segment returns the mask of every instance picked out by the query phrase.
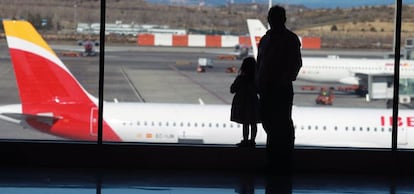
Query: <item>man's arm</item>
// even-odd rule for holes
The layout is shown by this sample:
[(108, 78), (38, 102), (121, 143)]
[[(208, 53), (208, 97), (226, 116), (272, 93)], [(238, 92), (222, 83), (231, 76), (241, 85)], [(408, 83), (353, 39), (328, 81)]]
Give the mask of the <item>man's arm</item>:
[(290, 52), (292, 53), (288, 56), (290, 56), (289, 63), (291, 70), (291, 81), (297, 80), (296, 79), (298, 74), (302, 66), (301, 48), (301, 44), (299, 39), (295, 34), (294, 36), (294, 41), (291, 48)]

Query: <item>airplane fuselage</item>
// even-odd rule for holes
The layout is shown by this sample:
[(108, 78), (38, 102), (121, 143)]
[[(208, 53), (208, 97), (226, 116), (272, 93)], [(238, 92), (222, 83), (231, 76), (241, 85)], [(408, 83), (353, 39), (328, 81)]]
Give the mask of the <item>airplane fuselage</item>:
[[(386, 74), (390, 75), (394, 74), (394, 61), (391, 59), (366, 59), (344, 58), (339, 58), (303, 57), (303, 65), (299, 73), (297, 78), (303, 80), (319, 82), (333, 82), (346, 84), (357, 85), (358, 83), (358, 78), (356, 76), (357, 73), (364, 74)], [(414, 61), (402, 60), (400, 66), (400, 78), (414, 78)]]
[[(230, 121), (230, 105), (169, 104), (156, 103), (117, 103), (107, 102), (104, 106), (104, 119), (106, 123), (104, 132), (110, 130), (121, 139), (117, 140), (109, 138), (103, 141), (142, 142), (161, 143), (221, 144), (226, 145), (238, 143), (242, 138), (242, 125)], [(391, 148), (392, 110), (382, 109), (332, 108), (298, 107), (294, 106), (292, 116), (294, 121), (296, 138), (295, 145), (308, 146), (351, 147), (386, 148)], [(398, 144), (401, 148), (414, 146), (414, 143), (410, 140), (414, 139), (414, 112), (409, 110), (400, 110), (398, 122)], [(51, 128), (49, 133), (59, 134), (59, 136), (80, 140), (93, 140), (97, 138), (97, 124), (92, 111), (90, 115), (85, 115), (83, 121), (64, 121), (68, 123), (91, 122), (86, 124), (91, 128), (78, 129), (83, 131), (76, 134), (89, 134), (89, 137), (81, 136), (77, 137), (71, 130), (61, 131), (53, 131), (58, 129)], [(258, 133), (256, 141), (258, 145), (266, 143), (266, 135), (260, 123), (258, 125)], [(19, 111), (20, 105), (8, 106), (7, 111)], [(30, 126), (38, 130), (34, 124)], [(2, 112), (6, 111), (0, 108)]]

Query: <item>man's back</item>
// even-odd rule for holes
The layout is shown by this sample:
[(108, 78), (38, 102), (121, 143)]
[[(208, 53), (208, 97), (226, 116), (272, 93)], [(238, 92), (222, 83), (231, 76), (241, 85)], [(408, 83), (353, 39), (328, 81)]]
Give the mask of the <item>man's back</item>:
[(284, 29), (274, 30), (269, 30), (262, 38), (259, 44), (258, 57), (258, 62), (259, 86), (271, 86), (281, 84), (288, 84), (295, 80), (299, 70), (302, 64), (301, 62), (300, 43), (298, 36), (296, 34), (285, 28)]

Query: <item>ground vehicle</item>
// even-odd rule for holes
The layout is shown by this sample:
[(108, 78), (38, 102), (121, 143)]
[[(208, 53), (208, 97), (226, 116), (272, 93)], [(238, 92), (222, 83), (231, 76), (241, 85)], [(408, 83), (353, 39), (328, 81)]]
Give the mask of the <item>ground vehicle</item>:
[(79, 46), (83, 46), (84, 47), (84, 51), (80, 53), (80, 56), (97, 56), (98, 54), (95, 50), (95, 46), (99, 46), (99, 42), (88, 39), (89, 40), (83, 41), (79, 41), (78, 44)]
[(315, 100), (316, 104), (331, 105), (332, 105), (335, 97), (334, 96), (334, 88), (330, 87), (328, 91), (326, 88), (321, 88), (321, 90), (319, 94)]

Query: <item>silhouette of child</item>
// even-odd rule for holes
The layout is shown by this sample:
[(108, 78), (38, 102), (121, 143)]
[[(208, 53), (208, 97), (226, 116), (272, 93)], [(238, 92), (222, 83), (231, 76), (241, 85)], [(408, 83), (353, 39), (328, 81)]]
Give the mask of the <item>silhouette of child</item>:
[[(256, 60), (252, 57), (248, 57), (243, 60), (238, 76), (235, 79), (230, 88), (230, 92), (235, 94), (233, 98), (231, 109), (231, 115), (230, 120), (239, 123), (243, 125), (243, 140), (236, 146), (243, 147), (254, 147), (256, 143), (255, 144), (255, 140), (257, 133), (257, 123), (260, 123), (259, 116), (259, 109), (258, 111), (259, 103), (255, 82), (255, 77)], [(248, 139), (250, 130), (250, 140)]]

